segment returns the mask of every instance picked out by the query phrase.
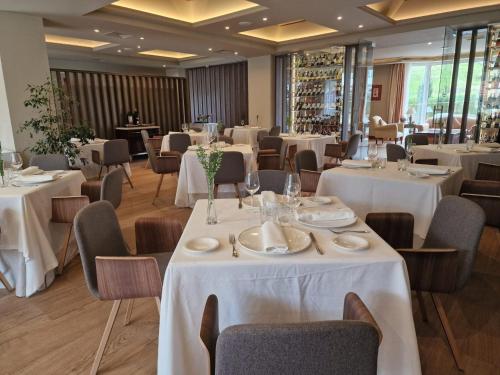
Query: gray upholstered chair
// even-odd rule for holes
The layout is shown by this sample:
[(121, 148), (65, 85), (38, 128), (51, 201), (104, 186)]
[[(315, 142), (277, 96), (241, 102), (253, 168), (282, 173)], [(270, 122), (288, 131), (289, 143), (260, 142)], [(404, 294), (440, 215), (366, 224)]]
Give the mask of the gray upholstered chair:
[[(422, 292), (430, 292), (434, 304), (450, 345), (458, 369), (463, 369), (457, 345), (440, 298), (436, 293), (452, 293), (464, 287), (471, 274), (480, 238), (482, 233), (486, 218), (484, 211), (479, 205), (467, 199), (455, 196), (446, 196), (440, 202), (435, 212), (422, 248), (418, 249), (397, 249), (406, 261), (411, 287), (416, 292), (424, 321), (428, 321), (423, 299)], [(392, 213), (390, 222), (386, 220), (387, 216), (381, 216), (377, 219), (372, 217), (369, 225), (383, 238), (387, 237), (389, 233), (400, 232), (395, 236), (413, 235), (413, 222), (402, 216), (402, 221), (397, 223), (397, 214)], [(379, 228), (384, 228), (379, 232)]]
[(128, 141), (124, 139), (114, 139), (108, 141), (103, 144), (103, 151), (102, 160), (100, 153), (96, 150), (92, 150), (92, 158), (93, 162), (100, 165), (100, 169), (98, 179), (100, 179), (102, 172), (103, 167), (106, 167), (108, 173), (109, 171), (109, 167), (112, 166), (118, 167), (119, 166), (123, 167), (122, 171), (130, 184), (131, 188), (134, 188), (130, 177), (127, 173), (123, 165), (130, 162), (130, 157), (129, 150)]
[(406, 152), (404, 148), (400, 145), (387, 143), (386, 147), (387, 161), (390, 162), (395, 162), (398, 160), (402, 159), (406, 159)]
[(163, 273), (171, 256), (170, 252), (149, 254), (145, 256), (130, 256), (113, 206), (106, 200), (92, 203), (79, 211), (74, 220), (75, 235), (79, 249), (87, 287), (92, 295), (101, 300), (114, 300), (113, 306), (91, 369), (91, 374), (96, 374), (103, 355), (120, 306), (123, 299), (155, 297), (159, 312)]
[(257, 142), (260, 146), (260, 143), (264, 137), (266, 137), (270, 135), (268, 130), (259, 130), (257, 133)]
[(295, 164), (296, 172), (300, 174), (301, 186), (302, 192), (307, 193), (315, 193), (318, 185), (321, 174), (322, 172), (318, 171), (316, 155), (313, 150), (303, 150), (298, 152), (295, 156)]
[(89, 197), (90, 202), (93, 202), (101, 200), (106, 200), (113, 204), (115, 209), (118, 208), (121, 203), (122, 197), (123, 173), (120, 169), (122, 168), (119, 167), (106, 174), (102, 180), (92, 180), (81, 183), (81, 195)]
[(223, 153), (221, 165), (215, 176), (214, 182), (215, 186), (214, 196), (217, 197), (219, 185), (228, 184), (233, 184), (237, 198), (241, 199), (240, 191), (238, 184), (245, 181), (245, 166), (243, 154), (241, 152), (233, 151), (228, 151)]
[(337, 162), (346, 159), (352, 159), (356, 154), (358, 150), (359, 145), (361, 141), (361, 134), (352, 134), (347, 142), (343, 141), (337, 144), (328, 144), (325, 148), (325, 156), (333, 157), (337, 159)]
[(477, 180), (481, 180), (500, 181), (500, 165), (491, 164), (483, 163), (479, 163), (478, 166), (476, 173), (475, 179)]
[(178, 152), (182, 154), (186, 152), (189, 146), (191, 146), (191, 139), (189, 134), (185, 133), (175, 133), (169, 135), (169, 148), (170, 152)]
[(460, 196), (468, 199), (476, 203), (484, 209), (486, 216), (486, 225), (492, 226), (500, 229), (500, 181), (478, 180), (464, 180), (461, 187)]
[(320, 375), (343, 374), (374, 375), (377, 371), (378, 348), (382, 339), (382, 334), (376, 322), (366, 306), (356, 294), (349, 293), (345, 296), (343, 320), (300, 323), (268, 324), (248, 324), (229, 326), (219, 334), (218, 325), (217, 298), (213, 295), (208, 298), (205, 308), (200, 331), (200, 337), (210, 357), (212, 374), (223, 375), (256, 375), (309, 374)]
[(426, 134), (422, 134), (414, 133), (416, 134), (411, 134), (406, 136), (405, 139), (405, 149), (407, 146), (411, 139), (411, 143), (415, 145), (428, 145), (429, 143), (428, 137)]
[(161, 156), (158, 156), (152, 148), (150, 144), (146, 144), (146, 149), (148, 153), (148, 158), (151, 166), (154, 173), (159, 174), (160, 176), (155, 195), (153, 199), (153, 205), (155, 200), (159, 195), (160, 190), (163, 180), (165, 174), (169, 174), (178, 173), (180, 169), (181, 158), (180, 153), (175, 151), (163, 152)]
[(223, 135), (219, 135), (217, 139), (217, 141), (221, 142), (225, 142), (227, 144), (233, 145), (234, 143), (234, 141), (232, 137)]
[(36, 166), (45, 171), (58, 170), (70, 170), (69, 162), (66, 156), (62, 154), (46, 154), (44, 155), (36, 155), (32, 156), (29, 162), (30, 166)]
[(281, 151), (283, 143), (283, 139), (279, 137), (264, 136), (259, 143), (259, 150), (257, 156), (258, 167), (260, 171), (261, 170), (271, 169), (278, 170), (282, 169), (281, 162)]
[(259, 170), (258, 172), (260, 187), (256, 194), (260, 194), (263, 191), (272, 191), (277, 194), (283, 194), (285, 184), (288, 173), (282, 170)]
[(269, 132), (269, 136), (279, 136), (281, 132), (281, 128), (279, 126), (275, 126), (271, 128)]

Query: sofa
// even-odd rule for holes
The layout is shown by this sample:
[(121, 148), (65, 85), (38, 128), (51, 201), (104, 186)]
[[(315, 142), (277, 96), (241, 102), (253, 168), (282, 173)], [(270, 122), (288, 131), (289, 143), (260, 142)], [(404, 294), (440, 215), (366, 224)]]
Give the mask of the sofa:
[(398, 139), (402, 144), (403, 140), (404, 123), (395, 123), (387, 124), (381, 117), (376, 115), (371, 118), (369, 126), (369, 135), (368, 133), (370, 139), (374, 139), (378, 145), (378, 140), (382, 140), (382, 142), (389, 140), (393, 140), (396, 144)]

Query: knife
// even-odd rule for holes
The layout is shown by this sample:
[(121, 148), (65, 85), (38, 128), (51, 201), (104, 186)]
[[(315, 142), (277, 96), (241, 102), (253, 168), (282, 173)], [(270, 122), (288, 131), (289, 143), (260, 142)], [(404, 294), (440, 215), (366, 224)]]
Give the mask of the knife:
[(323, 250), (321, 250), (317, 242), (315, 237), (311, 231), (309, 234), (309, 236), (311, 239), (313, 244), (316, 249), (316, 250), (320, 255), (324, 255), (324, 254)]

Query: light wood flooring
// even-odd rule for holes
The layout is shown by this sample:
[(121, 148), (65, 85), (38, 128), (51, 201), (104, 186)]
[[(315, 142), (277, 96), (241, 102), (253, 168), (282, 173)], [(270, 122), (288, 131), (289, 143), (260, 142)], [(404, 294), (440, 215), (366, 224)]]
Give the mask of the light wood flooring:
[[(77, 256), (48, 289), (30, 298), (18, 298), (0, 289), (0, 374), (87, 374), (89, 370), (111, 307), (112, 303), (99, 301), (90, 296), (85, 284), (80, 260)], [(492, 228), (485, 228), (474, 272), (465, 289), (452, 296), (443, 295), (443, 302), (463, 356), (467, 374), (500, 374), (500, 231)], [(158, 321), (158, 316), (153, 299), (136, 301), (131, 323), (128, 327), (122, 326), (124, 311), (120, 312), (100, 369), (101, 374), (152, 374), (156, 373)], [(128, 243), (135, 249), (134, 221), (142, 215), (166, 215), (177, 218), (185, 224), (190, 214), (190, 209), (178, 209), (173, 204), (176, 186), (176, 177), (170, 176), (165, 178), (160, 197), (153, 207), (151, 203), (158, 177), (143, 167), (144, 161), (133, 162), (133, 174), (134, 190), (124, 183), (124, 200), (118, 211), (121, 225)], [(425, 296), (430, 323), (422, 323), (416, 299), (412, 302), (418, 338), (423, 374), (427, 375), (460, 374), (456, 369), (443, 332), (429, 296)]]

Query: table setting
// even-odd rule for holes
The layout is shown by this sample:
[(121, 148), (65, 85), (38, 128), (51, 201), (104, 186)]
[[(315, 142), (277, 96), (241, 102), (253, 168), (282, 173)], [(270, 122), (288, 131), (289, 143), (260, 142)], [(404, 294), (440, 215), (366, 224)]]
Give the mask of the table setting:
[[(208, 145), (210, 137), (208, 131), (197, 132), (192, 129), (184, 131), (190, 135), (192, 146), (199, 145)], [(170, 133), (162, 137), (161, 152), (166, 152), (170, 151), (169, 136), (172, 134), (180, 134), (184, 132), (171, 132)]]
[(325, 162), (324, 155), (326, 144), (337, 143), (335, 135), (307, 134), (297, 134), (281, 133), (280, 135), (283, 139), (283, 143), (285, 147), (292, 145), (297, 145), (297, 151), (307, 150), (309, 149), (315, 151), (318, 166), (322, 166)]

